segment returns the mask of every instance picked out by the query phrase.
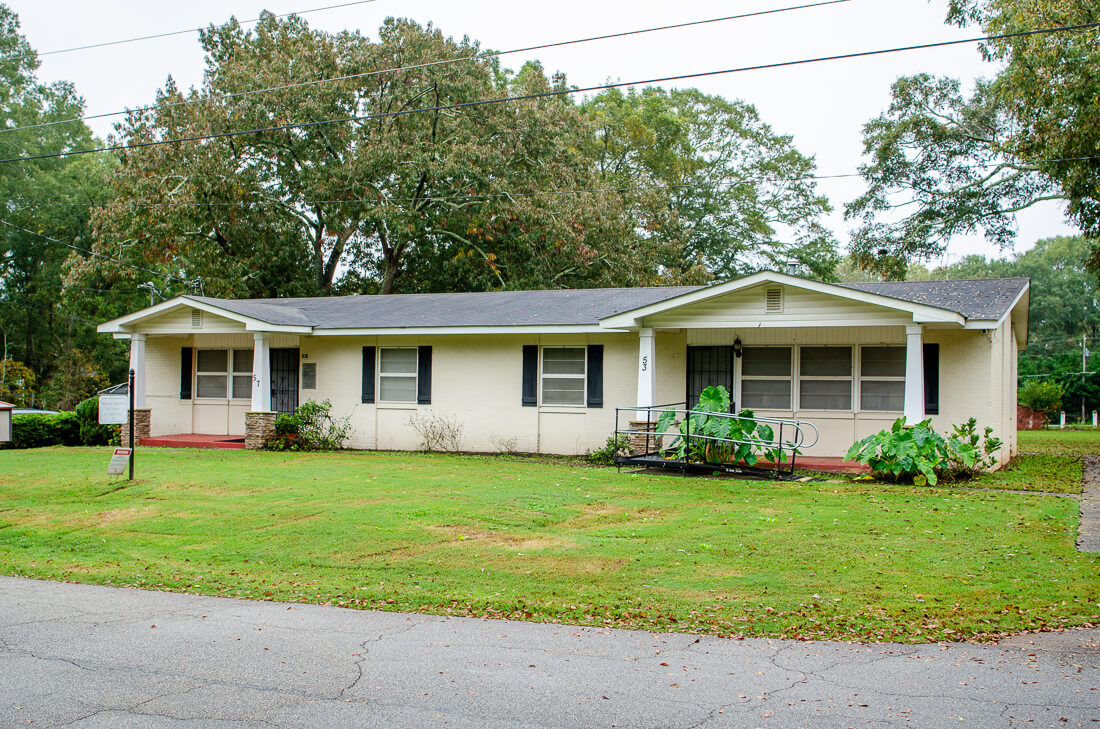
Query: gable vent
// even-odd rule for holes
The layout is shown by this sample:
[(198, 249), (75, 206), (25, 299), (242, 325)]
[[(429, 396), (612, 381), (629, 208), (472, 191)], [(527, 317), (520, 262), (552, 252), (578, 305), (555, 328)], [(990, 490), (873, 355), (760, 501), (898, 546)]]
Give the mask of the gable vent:
[(767, 288), (765, 294), (765, 313), (781, 313), (783, 309), (783, 297), (781, 288)]
[(202, 311), (197, 309), (191, 311), (191, 324), (192, 328), (202, 328)]

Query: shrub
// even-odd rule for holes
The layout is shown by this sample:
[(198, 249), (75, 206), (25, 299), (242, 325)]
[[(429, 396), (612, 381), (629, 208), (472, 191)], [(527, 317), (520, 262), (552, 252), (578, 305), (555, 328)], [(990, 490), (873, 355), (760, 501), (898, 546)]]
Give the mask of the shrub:
[(440, 451), (457, 453), (461, 451), (462, 439), (462, 424), (453, 416), (446, 416), (430, 412), (415, 411), (408, 419), (408, 424), (412, 427), (419, 437), (421, 450), (432, 452)]
[(878, 432), (853, 444), (844, 458), (869, 465), (877, 477), (892, 481), (911, 481), (917, 485), (935, 485), (940, 478), (954, 479), (972, 477), (995, 462), (995, 452), (1003, 445), (1000, 440), (992, 436), (992, 428), (985, 428), (984, 441), (976, 432), (976, 421), (972, 418), (962, 425), (954, 426), (952, 435), (945, 438), (933, 430), (929, 419), (907, 427), (903, 416), (895, 421), (891, 429)]
[(631, 452), (631, 446), (630, 439), (626, 436), (616, 436), (614, 434), (608, 437), (604, 446), (596, 450), (588, 452), (585, 457), (588, 462), (594, 465), (610, 466), (615, 464), (617, 458), (629, 455)]
[(80, 444), (80, 427), (77, 415), (73, 412), (62, 412), (55, 414), (21, 414), (12, 416), (12, 439), (8, 447), (17, 449), (34, 448), (58, 445), (72, 446)]
[(1064, 386), (1054, 381), (1041, 381), (1037, 379), (1031, 379), (1022, 387), (1018, 391), (1018, 404), (1036, 412), (1047, 414), (1056, 413), (1061, 409), (1064, 392)]
[(89, 446), (109, 445), (113, 434), (112, 430), (118, 428), (107, 425), (101, 425), (98, 421), (98, 397), (93, 396), (80, 402), (76, 407), (74, 411), (77, 417), (79, 425), (79, 437), (81, 444)]
[(274, 434), (265, 441), (264, 448), (271, 450), (335, 450), (343, 447), (343, 443), (351, 433), (350, 421), (349, 417), (333, 418), (331, 414), (332, 404), (328, 399), (320, 403), (309, 401), (298, 406), (294, 413), (284, 413), (277, 416), (274, 423)]

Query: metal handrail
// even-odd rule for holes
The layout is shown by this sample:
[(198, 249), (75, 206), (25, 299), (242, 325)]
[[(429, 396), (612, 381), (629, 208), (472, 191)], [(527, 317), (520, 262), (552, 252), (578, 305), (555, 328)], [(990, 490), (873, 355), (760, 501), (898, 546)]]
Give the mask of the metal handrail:
[[(749, 417), (731, 413), (695, 411), (686, 408), (686, 401), (662, 405), (626, 407), (616, 408), (616, 437), (645, 434), (646, 439), (644, 452), (646, 456), (654, 453), (655, 447), (662, 437), (684, 438), (685, 448), (690, 453), (692, 441), (697, 440), (728, 444), (752, 446), (777, 449), (781, 452), (790, 451), (790, 465), (793, 472), (795, 455), (799, 449), (813, 447), (820, 439), (820, 432), (814, 424), (808, 421), (767, 417)], [(692, 433), (690, 428), (656, 432), (655, 423), (665, 411), (676, 413), (673, 424), (685, 421), (689, 424), (693, 415), (751, 422), (777, 426), (773, 431), (774, 436), (771, 440), (759, 438), (743, 439), (726, 438), (700, 433)], [(625, 412), (646, 413), (646, 422), (655, 424), (642, 430), (633, 428), (620, 428), (620, 413)], [(784, 431), (793, 427), (792, 440), (784, 439)], [(808, 428), (813, 430), (813, 442), (806, 443)], [(683, 410), (673, 406), (684, 405)], [(777, 471), (781, 463), (775, 463)], [(652, 417), (657, 410), (657, 418)]]

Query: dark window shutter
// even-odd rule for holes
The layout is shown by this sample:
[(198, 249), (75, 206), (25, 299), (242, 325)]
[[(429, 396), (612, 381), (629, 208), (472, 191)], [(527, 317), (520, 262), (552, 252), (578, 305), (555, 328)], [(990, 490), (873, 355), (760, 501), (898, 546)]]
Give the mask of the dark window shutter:
[(361, 403), (375, 403), (375, 379), (376, 347), (372, 346), (364, 346), (362, 349), (362, 392)]
[(418, 346), (417, 373), (417, 404), (431, 404), (431, 398), (432, 352), (432, 346)]
[(193, 347), (181, 347), (180, 370), (180, 400), (192, 400)]
[(587, 345), (587, 392), (586, 405), (590, 408), (603, 408), (603, 363), (604, 345)]
[(939, 414), (940, 405), (939, 382), (940, 384), (939, 350), (940, 345), (936, 343), (924, 343), (923, 349), (924, 395), (924, 412), (929, 415)]
[(537, 406), (538, 345), (524, 345), (522, 349), (522, 406), (527, 407)]

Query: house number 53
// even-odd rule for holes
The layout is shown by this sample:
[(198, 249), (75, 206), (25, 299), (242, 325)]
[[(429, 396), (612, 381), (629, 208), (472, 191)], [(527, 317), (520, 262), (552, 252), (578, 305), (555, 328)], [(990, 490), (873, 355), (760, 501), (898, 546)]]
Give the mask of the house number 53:
[(641, 360), (641, 371), (645, 372), (648, 368), (648, 356), (643, 356)]

